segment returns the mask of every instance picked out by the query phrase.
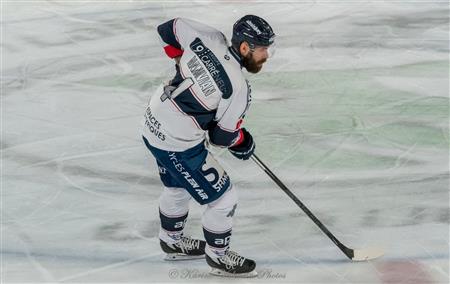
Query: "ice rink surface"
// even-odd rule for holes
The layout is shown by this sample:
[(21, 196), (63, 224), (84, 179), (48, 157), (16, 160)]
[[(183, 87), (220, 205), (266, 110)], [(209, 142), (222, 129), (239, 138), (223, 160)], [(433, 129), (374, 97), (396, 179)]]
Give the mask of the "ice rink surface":
[[(449, 283), (449, 1), (346, 1), (122, 1), (2, 1), (1, 132), (2, 171), (1, 176), (1, 282), (6, 283), (29, 282), (88, 283), (212, 283)], [(174, 17), (187, 17), (204, 22), (230, 35), (233, 21), (246, 14), (256, 14), (268, 19), (278, 36), (276, 53), (259, 74), (248, 76), (252, 87), (253, 102), (244, 126), (251, 130), (256, 140), (257, 154), (345, 245), (356, 248), (379, 246), (386, 248), (386, 255), (379, 260), (352, 264), (311, 221), (252, 161), (237, 161), (224, 149), (212, 149), (238, 188), (240, 199), (233, 231), (232, 248), (257, 262), (258, 278), (234, 280), (210, 277), (204, 260), (185, 262), (164, 262), (157, 238), (159, 224), (157, 199), (162, 190), (154, 161), (140, 140), (140, 124), (147, 101), (161, 83), (174, 75), (173, 63), (162, 52), (155, 28), (159, 23)], [(186, 233), (196, 237), (202, 237), (200, 220), (202, 207), (192, 202)]]

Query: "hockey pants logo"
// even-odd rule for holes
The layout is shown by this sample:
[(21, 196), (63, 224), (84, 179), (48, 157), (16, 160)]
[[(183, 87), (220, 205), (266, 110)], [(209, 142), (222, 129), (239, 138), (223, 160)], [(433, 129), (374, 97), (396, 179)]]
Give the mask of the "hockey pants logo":
[(204, 163), (202, 166), (201, 170), (206, 179), (210, 182), (213, 188), (218, 192), (228, 189), (230, 185), (230, 178), (218, 162), (208, 153)]
[(167, 151), (155, 148), (150, 145), (145, 137), (143, 137), (144, 142), (156, 159), (161, 180), (166, 187), (174, 187), (186, 189), (193, 198), (201, 205), (210, 203), (221, 197), (231, 186), (231, 182), (229, 176), (221, 166), (211, 155), (206, 149), (203, 143), (199, 144), (194, 147), (182, 152)]

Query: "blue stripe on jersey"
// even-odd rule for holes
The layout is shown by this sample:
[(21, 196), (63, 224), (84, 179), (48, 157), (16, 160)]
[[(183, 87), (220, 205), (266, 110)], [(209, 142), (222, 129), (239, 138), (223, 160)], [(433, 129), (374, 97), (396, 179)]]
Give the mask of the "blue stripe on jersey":
[(240, 65), (242, 70), (243, 65), (242, 64), (242, 56), (240, 56), (238, 52), (232, 47), (230, 47), (228, 48), (231, 54), (236, 60)]
[(173, 19), (169, 21), (159, 25), (157, 28), (157, 30), (162, 40), (166, 43), (178, 49), (182, 49), (180, 44), (178, 42), (174, 33), (174, 28), (173, 30), (175, 19)]
[(179, 65), (175, 63), (176, 73), (174, 77), (170, 82), (169, 84), (172, 86), (177, 87), (182, 83), (184, 79), (181, 74)]
[(233, 132), (228, 131), (223, 129), (216, 125), (215, 127), (209, 129), (209, 136), (211, 143), (220, 146), (225, 146), (227, 147), (231, 145), (238, 136), (239, 134), (239, 129)]
[(174, 99), (175, 102), (182, 111), (187, 114), (193, 117), (203, 130), (206, 130), (211, 127), (211, 124), (215, 122), (213, 121), (217, 110), (209, 110), (204, 107), (197, 101), (189, 90), (185, 90), (179, 95)]

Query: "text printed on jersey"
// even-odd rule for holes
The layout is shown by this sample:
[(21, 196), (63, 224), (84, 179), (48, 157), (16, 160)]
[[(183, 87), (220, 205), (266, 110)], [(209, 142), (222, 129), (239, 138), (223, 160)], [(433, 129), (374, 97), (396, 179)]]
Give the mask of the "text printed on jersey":
[[(232, 85), (228, 76), (220, 62), (211, 50), (207, 48), (204, 44), (199, 38), (195, 38), (195, 39), (190, 45), (190, 47), (200, 60), (207, 69), (207, 70), (222, 93), (222, 97), (227, 100), (231, 95), (233, 91), (232, 89)], [(195, 56), (188, 64), (188, 66), (193, 74), (195, 78), (203, 90), (204, 88), (205, 95), (212, 93), (211, 86), (202, 72), (202, 69), (195, 60)]]

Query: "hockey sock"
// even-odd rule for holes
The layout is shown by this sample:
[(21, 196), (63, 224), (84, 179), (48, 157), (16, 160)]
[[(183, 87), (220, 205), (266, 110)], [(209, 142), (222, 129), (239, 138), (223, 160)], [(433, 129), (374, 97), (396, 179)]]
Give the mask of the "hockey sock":
[(183, 234), (184, 227), (188, 214), (189, 213), (179, 216), (168, 215), (160, 210), (161, 229), (159, 234), (159, 238), (165, 242), (171, 244), (178, 242)]

